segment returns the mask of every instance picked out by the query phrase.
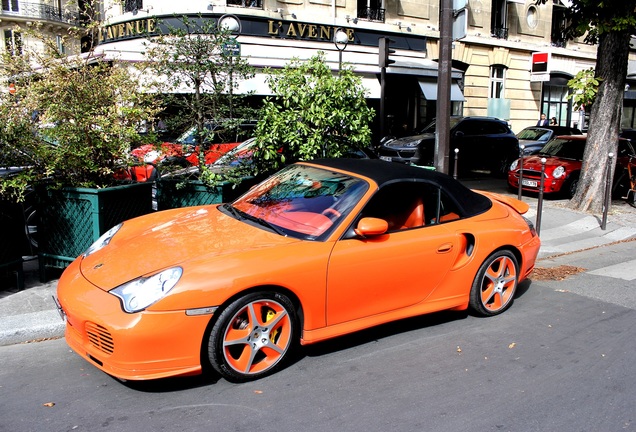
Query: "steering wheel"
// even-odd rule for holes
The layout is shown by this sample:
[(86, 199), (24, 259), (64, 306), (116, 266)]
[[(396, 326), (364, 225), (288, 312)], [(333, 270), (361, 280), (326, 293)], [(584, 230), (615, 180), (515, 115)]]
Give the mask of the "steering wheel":
[(340, 218), (342, 216), (340, 212), (332, 208), (327, 208), (320, 213), (328, 217), (333, 220)]

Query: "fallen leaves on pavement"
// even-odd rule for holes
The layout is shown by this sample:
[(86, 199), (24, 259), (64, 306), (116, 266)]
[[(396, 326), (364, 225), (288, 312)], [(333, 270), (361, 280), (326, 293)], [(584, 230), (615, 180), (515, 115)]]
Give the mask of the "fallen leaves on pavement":
[(561, 266), (548, 268), (535, 267), (531, 276), (531, 279), (536, 280), (563, 280), (568, 277), (585, 271), (588, 269), (574, 266), (562, 265)]

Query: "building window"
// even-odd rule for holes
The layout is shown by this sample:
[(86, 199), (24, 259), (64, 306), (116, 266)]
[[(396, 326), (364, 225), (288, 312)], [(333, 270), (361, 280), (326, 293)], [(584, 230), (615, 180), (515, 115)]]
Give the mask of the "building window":
[(541, 105), (541, 112), (546, 114), (548, 118), (556, 117), (558, 125), (573, 125), (583, 130), (584, 126), (578, 124), (574, 125), (573, 121), (579, 120), (572, 118), (572, 100), (568, 96), (571, 91), (567, 84), (568, 80), (571, 79), (571, 75), (567, 75), (552, 74), (549, 81), (543, 83), (543, 87)]
[(385, 10), (382, 6), (382, 0), (358, 0), (357, 6), (358, 4), (357, 16), (358, 18), (367, 20), (372, 21), (385, 22)]
[(492, 4), (491, 25), (491, 36), (502, 39), (508, 39), (507, 16), (507, 0), (493, 0)]
[(143, 8), (143, 0), (125, 0), (124, 3), (124, 12), (135, 12)]
[(491, 65), (490, 80), (490, 86), (489, 97), (492, 99), (499, 99), (504, 98), (504, 89), (505, 75), (506, 67), (501, 65)]
[(256, 8), (261, 8), (262, 10), (262, 0), (226, 0), (226, 2), (228, 6)]
[(19, 10), (19, 4), (18, 0), (2, 0), (3, 11), (14, 12), (18, 12)]
[(539, 15), (537, 7), (533, 5), (532, 5), (528, 7), (526, 15), (526, 21), (529, 28), (534, 29), (538, 26)]
[(566, 8), (564, 4), (559, 0), (553, 0), (552, 17), (551, 42), (552, 46), (559, 47), (566, 47), (566, 39), (564, 31), (567, 25), (566, 14)]
[(21, 55), (23, 51), (22, 48), (22, 41), (20, 32), (12, 30), (4, 30), (5, 47), (7, 51), (13, 55)]
[(63, 42), (64, 42), (63, 38), (59, 35), (57, 35), (56, 38), (56, 45), (59, 53), (64, 54), (66, 53), (65, 47)]

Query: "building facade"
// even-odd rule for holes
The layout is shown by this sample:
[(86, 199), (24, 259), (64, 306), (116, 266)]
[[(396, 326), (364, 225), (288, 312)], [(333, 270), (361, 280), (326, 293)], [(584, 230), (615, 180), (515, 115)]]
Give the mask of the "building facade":
[(68, 38), (68, 30), (79, 23), (78, 4), (77, 0), (54, 0), (42, 1), (3, 0), (0, 15), (0, 25), (3, 49), (15, 55), (21, 55), (27, 46), (37, 50), (40, 43), (38, 40), (31, 38), (26, 30), (30, 28), (53, 38), (57, 41), (59, 51), (70, 55), (80, 53), (80, 44), (78, 40), (73, 38)]
[[(217, 19), (232, 16), (239, 24), (237, 38), (241, 55), (258, 69), (282, 67), (293, 58), (307, 59), (322, 50), (334, 71), (343, 63), (351, 64), (367, 88), (369, 104), (378, 111), (382, 89), (385, 119), (391, 132), (418, 130), (435, 117), (440, 35), (440, 0), (191, 0), (183, 3), (166, 0), (104, 0), (98, 3), (103, 23), (96, 41), (96, 52), (110, 59), (134, 62), (143, 60), (144, 40), (179, 15)], [(542, 112), (559, 123), (585, 128), (583, 113), (574, 110), (568, 95), (567, 81), (578, 72), (595, 66), (596, 48), (581, 41), (565, 41), (562, 30), (565, 25), (564, 12), (569, 0), (549, 0), (543, 5), (532, 0), (455, 0), (459, 30), (464, 36), (452, 43), (451, 110), (453, 115), (486, 115), (506, 119), (515, 132), (536, 123)], [(383, 89), (380, 82), (379, 47), (381, 37), (389, 37), (392, 63), (387, 66)], [(242, 88), (264, 97), (270, 93), (262, 73), (242, 84)], [(3, 0), (3, 9), (12, 8), (14, 3), (25, 10), (23, 1)], [(5, 31), (5, 47), (17, 45)], [(533, 54), (541, 54), (545, 62), (533, 63)], [(2, 29), (10, 29), (5, 20), (7, 11), (3, 11)], [(49, 7), (62, 11), (61, 0)], [(335, 43), (336, 34), (343, 32), (347, 36)]]

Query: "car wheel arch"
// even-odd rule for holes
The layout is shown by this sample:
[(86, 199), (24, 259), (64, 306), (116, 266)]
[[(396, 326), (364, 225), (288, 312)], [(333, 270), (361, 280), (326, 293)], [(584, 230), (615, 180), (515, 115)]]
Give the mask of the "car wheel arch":
[[(509, 308), (514, 300), (518, 293), (517, 289), (521, 280), (521, 273), (519, 273), (523, 267), (519, 251), (513, 246), (505, 245), (495, 249), (482, 260), (469, 291), (469, 308), (474, 315), (480, 317), (487, 317), (496, 315), (503, 312)], [(483, 282), (479, 279), (485, 279), (487, 270), (492, 265), (502, 265), (506, 260), (506, 256), (515, 258), (513, 262), (508, 259), (514, 268), (514, 284), (512, 288), (503, 288), (513, 280), (495, 282), (490, 275), (488, 278), (497, 285), (502, 282), (505, 284), (501, 286), (500, 291), (493, 291), (492, 286), (485, 291), (480, 287)], [(491, 310), (484, 300), (484, 294), (487, 294), (487, 304), (496, 297), (502, 298), (503, 304), (499, 305), (495, 302), (495, 307)], [(500, 266), (496, 273), (504, 272)], [(499, 274), (498, 279), (503, 274)], [(505, 293), (510, 290), (510, 294)]]
[[(572, 198), (578, 186), (578, 182), (580, 178), (581, 171), (577, 170), (570, 173), (564, 180), (561, 192), (562, 192), (562, 195), (569, 197), (567, 198)], [(573, 191), (572, 189), (572, 183), (577, 183)]]
[(226, 309), (237, 300), (251, 294), (265, 292), (280, 294), (287, 297), (292, 303), (295, 309), (298, 321), (297, 323), (301, 331), (301, 336), (304, 325), (304, 311), (300, 300), (294, 292), (282, 286), (276, 285), (259, 285), (239, 291), (226, 299), (222, 304), (218, 306), (216, 310), (212, 315), (204, 333), (201, 342), (200, 352), (201, 364), (204, 370), (212, 370), (207, 354), (208, 350), (208, 345), (209, 339), (212, 329), (216, 323), (222, 311)]

